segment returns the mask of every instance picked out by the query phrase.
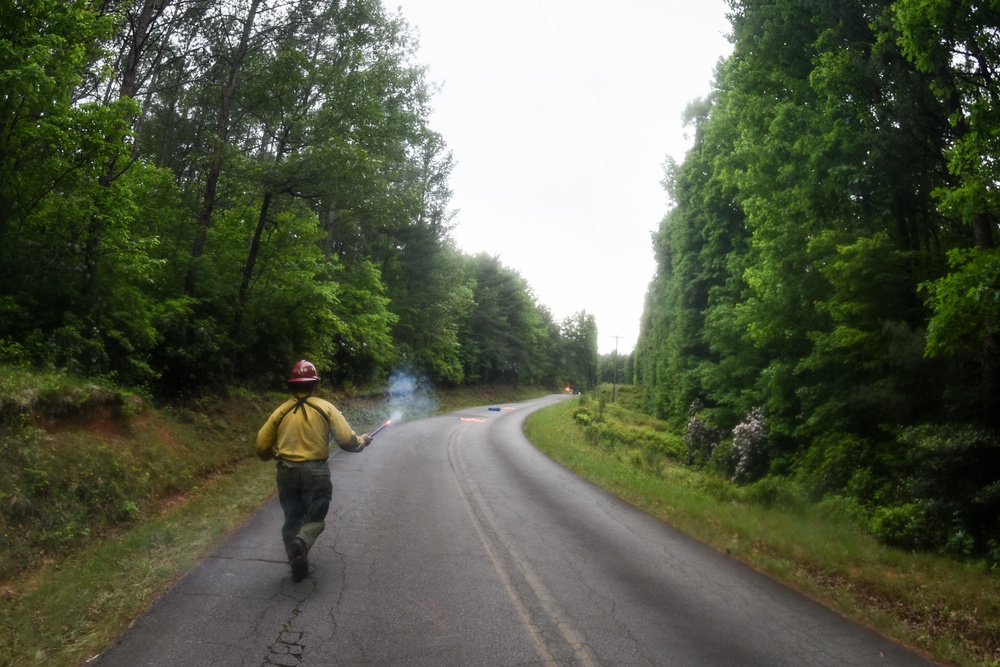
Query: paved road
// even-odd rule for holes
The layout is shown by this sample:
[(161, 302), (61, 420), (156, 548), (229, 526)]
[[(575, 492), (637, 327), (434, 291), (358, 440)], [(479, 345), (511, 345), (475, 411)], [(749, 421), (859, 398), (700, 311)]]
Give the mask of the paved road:
[(491, 410), (484, 407), (392, 426), (363, 454), (333, 456), (334, 499), (328, 526), (311, 553), (312, 577), (293, 585), (279, 540), (280, 508), (273, 501), (261, 509), (238, 532), (185, 578), (93, 663), (102, 667), (222, 667), (370, 665), (726, 665), (918, 666), (931, 663), (664, 525), (575, 477), (537, 452), (522, 436), (523, 420), (530, 411), (561, 399), (557, 396)]

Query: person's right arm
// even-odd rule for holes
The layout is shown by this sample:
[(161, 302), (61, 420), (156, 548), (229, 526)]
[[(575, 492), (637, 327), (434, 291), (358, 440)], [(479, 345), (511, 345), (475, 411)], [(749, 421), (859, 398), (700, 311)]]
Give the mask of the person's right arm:
[(263, 461), (267, 461), (275, 457), (276, 453), (277, 435), (277, 430), (280, 420), (279, 415), (283, 415), (282, 406), (272, 414), (258, 432), (256, 439), (255, 453)]

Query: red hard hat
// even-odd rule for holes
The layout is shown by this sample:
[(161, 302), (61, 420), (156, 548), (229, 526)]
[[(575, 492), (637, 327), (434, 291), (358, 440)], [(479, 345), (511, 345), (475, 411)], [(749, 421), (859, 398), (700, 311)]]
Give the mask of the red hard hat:
[(315, 365), (306, 360), (301, 360), (294, 365), (291, 371), (288, 381), (289, 384), (316, 384), (319, 380)]

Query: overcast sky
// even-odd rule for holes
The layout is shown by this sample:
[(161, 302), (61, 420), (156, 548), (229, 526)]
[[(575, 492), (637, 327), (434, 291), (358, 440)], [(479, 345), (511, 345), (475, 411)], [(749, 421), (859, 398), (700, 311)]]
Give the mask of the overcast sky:
[(632, 351), (636, 342), (647, 287), (655, 272), (650, 237), (669, 207), (661, 184), (666, 157), (681, 161), (691, 142), (680, 116), (691, 101), (708, 96), (716, 63), (730, 52), (724, 0), (511, 0), (487, 3), (453, 0), (386, 0), (388, 10), (397, 7), (419, 37), (418, 61), (428, 66), (430, 82), (442, 86), (433, 101), (432, 127), (444, 137), (457, 163), (451, 179), (456, 228), (452, 235), (463, 252), (494, 254), (528, 281), (539, 303), (549, 308), (557, 322), (583, 309), (596, 316), (600, 353)]

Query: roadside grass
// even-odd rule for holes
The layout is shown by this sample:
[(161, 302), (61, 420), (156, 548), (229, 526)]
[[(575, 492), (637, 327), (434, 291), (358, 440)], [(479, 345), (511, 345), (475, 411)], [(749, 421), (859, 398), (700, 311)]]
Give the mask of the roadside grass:
[(39, 573), (3, 586), (0, 616), (0, 658), (3, 665), (81, 665), (111, 643), (154, 600), (210, 552), (214, 546), (274, 494), (273, 468), (248, 461), (195, 487), (184, 498), (178, 498), (158, 515), (150, 516), (108, 539), (95, 541), (64, 559), (51, 560)]
[[(59, 397), (58, 420), (33, 420), (28, 433), (50, 447), (83, 447), (76, 465), (86, 467), (87, 452), (128, 454), (126, 472), (151, 465), (167, 481), (156, 494), (140, 498), (119, 524), (106, 524), (89, 534), (82, 530), (66, 549), (55, 548), (20, 575), (0, 578), (0, 665), (80, 665), (110, 644), (135, 618), (274, 493), (273, 469), (254, 460), (249, 445), (262, 420), (284, 395), (257, 396), (238, 392), (229, 399), (155, 410), (127, 397), (134, 409), (116, 412), (117, 426), (107, 423), (106, 405), (121, 405), (123, 398), (101, 387), (90, 393), (58, 389), (21, 393), (5, 406), (45, 405), (47, 395)], [(680, 441), (661, 424), (628, 408), (632, 396), (621, 387), (618, 401), (589, 406), (601, 415), (600, 423), (583, 423), (574, 417), (579, 400), (563, 401), (528, 418), (527, 433), (540, 449), (562, 464), (655, 516), (895, 639), (921, 649), (938, 661), (964, 666), (993, 667), (1000, 665), (1000, 584), (979, 565), (886, 548), (855, 528), (836, 503), (811, 506), (777, 488), (740, 487), (676, 464)], [(470, 406), (521, 400), (550, 393), (543, 389), (496, 387), (434, 392), (438, 413)], [(385, 404), (382, 396), (332, 396), (359, 431), (384, 420)], [(54, 491), (56, 459), (41, 471)], [(0, 438), (9, 439), (17, 429), (3, 428)], [(112, 511), (122, 498), (111, 494)]]
[[(769, 484), (742, 487), (689, 469), (667, 455), (650, 465), (647, 445), (623, 444), (623, 438), (607, 440), (607, 433), (615, 430), (616, 419), (628, 408), (603, 404), (598, 408), (607, 416), (597, 437), (591, 420), (579, 417), (580, 399), (563, 402), (530, 415), (525, 428), (529, 438), (543, 452), (572, 471), (682, 531), (786, 583), (851, 618), (895, 640), (918, 649), (939, 662), (964, 666), (995, 667), (1000, 664), (1000, 580), (980, 563), (965, 563), (930, 554), (908, 552), (885, 547), (854, 526), (835, 502), (811, 505)], [(664, 435), (663, 451), (672, 449), (669, 435)]]
[[(235, 391), (226, 396), (155, 408), (147, 399), (109, 386), (58, 374), (42, 374), (0, 367), (0, 593), (0, 667), (81, 665), (105, 648), (157, 598), (275, 493), (273, 465), (261, 465), (253, 455), (253, 438), (266, 417), (287, 395)], [(497, 386), (432, 392), (431, 410), (442, 412), (489, 403), (515, 401), (551, 393), (546, 389)], [(386, 397), (378, 393), (349, 395), (327, 393), (359, 432), (377, 425), (387, 417)]]

